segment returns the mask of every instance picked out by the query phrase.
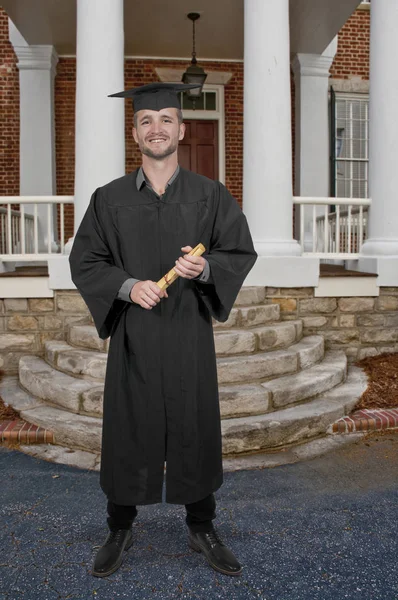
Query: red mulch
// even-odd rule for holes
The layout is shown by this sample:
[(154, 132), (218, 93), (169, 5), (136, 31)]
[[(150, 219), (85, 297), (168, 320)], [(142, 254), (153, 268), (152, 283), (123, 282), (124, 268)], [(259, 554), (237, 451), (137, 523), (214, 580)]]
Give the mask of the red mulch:
[[(5, 404), (3, 400), (0, 395), (0, 421), (8, 420), (12, 420), (19, 419), (20, 417), (18, 412), (17, 412), (9, 406)], [(0, 382), (3, 377), (5, 372), (0, 369)]]
[(356, 363), (356, 365), (364, 369), (368, 377), (368, 387), (355, 407), (355, 410), (367, 408), (367, 409), (376, 408), (394, 408), (398, 407), (398, 354), (385, 354), (366, 358)]

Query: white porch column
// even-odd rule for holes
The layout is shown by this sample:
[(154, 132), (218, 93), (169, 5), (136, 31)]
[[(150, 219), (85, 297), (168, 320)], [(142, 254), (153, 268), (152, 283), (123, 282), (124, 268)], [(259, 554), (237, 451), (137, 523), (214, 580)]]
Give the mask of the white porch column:
[[(329, 71), (337, 50), (337, 36), (321, 55), (311, 54), (298, 54), (293, 58), (292, 65), (295, 81), (295, 196), (329, 197), (330, 159), (329, 116), (328, 103)], [(305, 250), (312, 250), (312, 207), (307, 207), (304, 214), (305, 222)], [(296, 205), (295, 226), (295, 231), (300, 232), (300, 207)], [(318, 214), (324, 214), (324, 207), (319, 207)]]
[[(58, 57), (54, 47), (45, 45), (29, 46), (10, 20), (9, 25), (10, 39), (18, 60), (20, 95), (20, 195), (54, 195), (56, 191), (55, 134), (54, 107), (54, 81)], [(53, 252), (57, 249), (54, 236), (56, 222), (56, 211), (54, 210), (48, 227), (47, 205), (38, 205), (38, 231), (39, 251), (47, 252), (49, 237)], [(33, 205), (25, 205), (25, 214), (33, 214)]]
[[(387, 0), (378, 0), (371, 5), (370, 72), (369, 152), (369, 188), (372, 201), (369, 217), (369, 237), (362, 249), (361, 269), (367, 268), (379, 274), (378, 285), (391, 286), (398, 286), (398, 215), (397, 204), (398, 172), (397, 168), (398, 154), (398, 121), (396, 114), (398, 103), (398, 72), (397, 68), (398, 42), (396, 27), (398, 20), (398, 3)], [(365, 257), (374, 257), (373, 260)]]
[[(125, 174), (125, 137), (124, 100), (107, 97), (108, 95), (124, 89), (124, 43), (123, 0), (77, 0), (77, 38), (76, 55), (77, 67), (76, 90), (75, 135), (75, 184), (74, 229), (76, 233), (95, 189)], [(49, 260), (50, 287), (54, 289), (70, 289), (75, 287), (71, 280), (68, 256), (53, 258)], [(65, 246), (65, 252), (69, 253), (73, 243), (73, 237)]]
[(244, 285), (264, 285), (288, 287), (303, 285), (316, 285), (318, 276), (317, 267), (320, 261), (300, 257), (301, 249), (293, 237), (291, 110), (289, 22), (289, 0), (245, 0), (244, 51), (244, 172), (243, 209), (248, 221), (259, 258)]
[(110, 94), (124, 89), (124, 43), (123, 0), (77, 0), (77, 40), (76, 61), (77, 59), (75, 146), (75, 233), (80, 223), (93, 193), (97, 187), (125, 174), (125, 137), (124, 100), (106, 97)]

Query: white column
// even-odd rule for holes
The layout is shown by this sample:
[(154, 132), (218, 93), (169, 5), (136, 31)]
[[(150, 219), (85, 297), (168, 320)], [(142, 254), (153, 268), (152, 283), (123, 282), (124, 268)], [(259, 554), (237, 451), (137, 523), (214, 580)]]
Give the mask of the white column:
[[(295, 196), (329, 197), (330, 167), (330, 147), (328, 90), (329, 86), (329, 71), (337, 50), (337, 36), (321, 55), (311, 54), (298, 54), (293, 58), (292, 65), (295, 81)], [(312, 207), (307, 207), (304, 212), (305, 232), (304, 246), (309, 252), (312, 248), (313, 214)], [(296, 234), (300, 231), (300, 207), (296, 205), (295, 226)], [(319, 207), (316, 214), (324, 214), (324, 207)]]
[(76, 52), (77, 66), (76, 97), (75, 176), (75, 233), (80, 223), (92, 194), (97, 187), (125, 174), (125, 138), (124, 101), (120, 99), (108, 98), (108, 95), (124, 89), (124, 45), (123, 0), (77, 0), (77, 48)]
[[(108, 98), (108, 95), (124, 89), (124, 45), (123, 0), (77, 0), (77, 43), (76, 50), (77, 70), (76, 93), (75, 134), (75, 186), (74, 231), (77, 231), (95, 189), (125, 174), (125, 138), (124, 99)], [(71, 280), (68, 257), (64, 256), (48, 260), (51, 289), (70, 289), (75, 287)], [(71, 238), (65, 248), (65, 253), (69, 252), (74, 242)]]
[(248, 221), (259, 258), (244, 285), (264, 285), (292, 287), (297, 285), (316, 284), (318, 274), (314, 268), (320, 263), (315, 259), (304, 261), (299, 244), (293, 238), (291, 107), (289, 21), (289, 0), (245, 0), (244, 19), (244, 174), (243, 209)]
[(396, 27), (398, 20), (398, 3), (387, 0), (378, 0), (371, 5), (370, 71), (369, 151), (369, 190), (372, 203), (369, 213), (369, 236), (362, 248), (360, 259), (355, 267), (359, 270), (378, 273), (377, 286), (398, 286), (398, 220), (397, 199), (398, 177), (398, 121), (396, 114), (398, 103), (398, 72), (397, 68), (398, 42)]
[(377, 0), (371, 6), (370, 68), (369, 153), (369, 188), (372, 201), (369, 218), (369, 240), (363, 245), (362, 254), (368, 256), (376, 256), (385, 255), (398, 257), (398, 219), (397, 200), (398, 178), (398, 121), (397, 117), (398, 95), (398, 71), (397, 67), (398, 47), (397, 25), (398, 19), (398, 3), (390, 0)]
[[(20, 96), (20, 195), (56, 195), (55, 131), (54, 110), (54, 81), (58, 56), (53, 46), (29, 46), (12, 23), (10, 21), (10, 40), (13, 45), (18, 60)], [(52, 252), (56, 250), (55, 238), (56, 214), (55, 208), (51, 215), (51, 220), (48, 225), (47, 205), (38, 205), (38, 229), (39, 251), (47, 251), (49, 238), (52, 248)], [(32, 205), (25, 205), (25, 214), (33, 213)]]

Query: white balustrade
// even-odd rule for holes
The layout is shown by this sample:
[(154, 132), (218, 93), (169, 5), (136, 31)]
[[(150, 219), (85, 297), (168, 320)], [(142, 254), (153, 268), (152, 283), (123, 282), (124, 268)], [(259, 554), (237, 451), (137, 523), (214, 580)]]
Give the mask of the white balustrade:
[[(74, 204), (74, 196), (0, 196), (0, 261), (28, 261), (46, 260), (48, 256), (53, 256), (58, 253), (64, 253), (65, 241), (65, 219), (64, 210), (65, 204)], [(47, 205), (47, 252), (39, 251), (39, 241), (38, 237), (39, 227), (38, 205)], [(52, 242), (51, 217), (54, 205), (59, 206), (59, 216), (60, 220), (59, 235), (55, 250)], [(26, 205), (33, 205), (33, 214), (26, 214), (25, 209)]]
[[(302, 254), (321, 258), (340, 259), (358, 259), (362, 245), (367, 238), (368, 232), (368, 209), (371, 204), (371, 198), (326, 198), (304, 197), (294, 197), (293, 201), (295, 205), (300, 205), (300, 242)], [(312, 211), (312, 222), (311, 249), (306, 248), (304, 244), (305, 233), (305, 224), (308, 220), (308, 210)], [(324, 215), (319, 215), (319, 209), (324, 206)], [(335, 207), (331, 212), (330, 207)]]

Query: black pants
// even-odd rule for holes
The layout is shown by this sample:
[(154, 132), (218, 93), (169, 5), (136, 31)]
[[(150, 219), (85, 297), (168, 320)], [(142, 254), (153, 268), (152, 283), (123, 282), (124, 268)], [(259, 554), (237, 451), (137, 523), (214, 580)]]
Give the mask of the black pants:
[[(186, 522), (189, 528), (194, 532), (209, 532), (212, 528), (212, 521), (216, 516), (215, 510), (216, 506), (214, 495), (210, 495), (201, 500), (194, 503), (185, 505), (186, 511)], [(136, 506), (126, 506), (118, 505), (108, 500), (107, 508), (108, 514), (108, 525), (111, 530), (118, 529), (129, 529), (138, 513)]]

